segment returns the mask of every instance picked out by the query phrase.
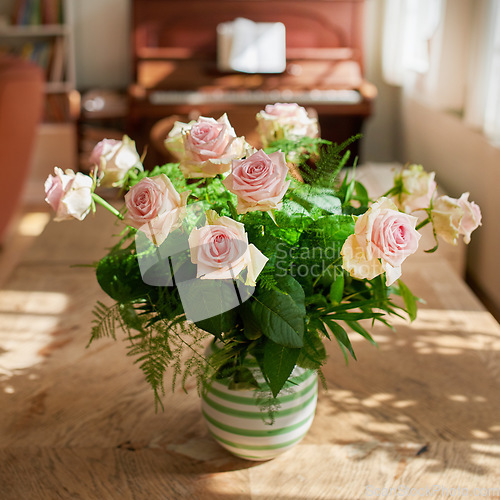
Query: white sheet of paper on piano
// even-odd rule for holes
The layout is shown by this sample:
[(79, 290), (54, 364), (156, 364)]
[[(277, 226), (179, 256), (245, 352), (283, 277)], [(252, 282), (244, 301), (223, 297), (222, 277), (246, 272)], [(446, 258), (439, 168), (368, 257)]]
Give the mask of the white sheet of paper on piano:
[(257, 23), (244, 18), (238, 18), (233, 21), (219, 24), (217, 30), (218, 55), (217, 59), (219, 71), (236, 71), (248, 73), (283, 73), (286, 68), (286, 32), (285, 25), (279, 22), (273, 23)]

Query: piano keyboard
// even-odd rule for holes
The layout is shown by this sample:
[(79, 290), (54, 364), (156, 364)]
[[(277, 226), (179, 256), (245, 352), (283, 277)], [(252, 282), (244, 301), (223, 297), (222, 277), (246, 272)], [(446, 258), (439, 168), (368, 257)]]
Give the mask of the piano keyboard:
[(224, 92), (220, 91), (205, 92), (189, 91), (172, 91), (157, 90), (149, 92), (149, 100), (152, 105), (170, 105), (181, 104), (194, 105), (215, 104), (219, 103), (224, 104), (272, 104), (278, 102), (295, 102), (301, 105), (344, 104), (356, 104), (361, 102), (362, 98), (359, 92), (355, 90), (327, 90), (293, 91), (289, 90), (279, 91), (228, 91)]

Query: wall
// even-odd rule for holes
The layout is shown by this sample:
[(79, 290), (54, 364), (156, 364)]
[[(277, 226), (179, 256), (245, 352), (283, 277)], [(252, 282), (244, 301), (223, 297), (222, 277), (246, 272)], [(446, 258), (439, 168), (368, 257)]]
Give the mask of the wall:
[(500, 236), (498, 218), (500, 211), (500, 197), (497, 193), (497, 188), (500, 183), (500, 149), (490, 144), (481, 133), (473, 130), (465, 125), (458, 116), (432, 109), (407, 96), (402, 97), (402, 152), (400, 160), (421, 163), (427, 170), (436, 172), (437, 181), (450, 196), (457, 197), (463, 192), (470, 191), (470, 198), (481, 206), (483, 218), (483, 224), (473, 235), (467, 256), (467, 272), (474, 285), (496, 313), (500, 312), (500, 270), (498, 255), (500, 244)]
[(92, 87), (114, 89), (121, 89), (126, 88), (130, 80), (130, 15), (131, 7), (130, 0), (74, 0), (74, 23), (76, 62), (76, 71), (77, 89), (82, 90)]
[(400, 99), (400, 88), (385, 84), (382, 74), (381, 54), (383, 26), (383, 14), (384, 0), (365, 0), (365, 46), (364, 51), (365, 75), (366, 79), (377, 87), (378, 95), (374, 102), (374, 113), (367, 121), (363, 130), (362, 161), (367, 162), (393, 162), (400, 156), (399, 146), (401, 142), (399, 113)]

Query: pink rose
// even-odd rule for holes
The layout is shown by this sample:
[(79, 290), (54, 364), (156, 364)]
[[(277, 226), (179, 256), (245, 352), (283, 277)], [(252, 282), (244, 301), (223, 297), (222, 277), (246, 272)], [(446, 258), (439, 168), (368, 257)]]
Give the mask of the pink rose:
[(282, 199), (290, 185), (290, 181), (286, 181), (288, 170), (284, 153), (277, 152), (267, 155), (264, 151), (260, 150), (246, 159), (233, 161), (231, 173), (224, 179), (223, 183), (228, 190), (237, 195), (237, 213), (242, 214), (251, 211), (266, 211), (280, 208)]
[(421, 209), (425, 209), (429, 207), (433, 196), (436, 190), (435, 173), (427, 173), (421, 165), (412, 165), (407, 169), (402, 170), (398, 179), (401, 183), (402, 192), (392, 198), (392, 200), (397, 206), (401, 210), (406, 213), (410, 213)]
[(465, 244), (470, 243), (470, 235), (481, 223), (481, 212), (479, 206), (472, 202), (468, 201), (469, 193), (463, 193), (459, 199), (452, 198), (445, 195), (438, 198), (433, 204), (431, 212), (431, 219), (435, 233), (447, 242), (453, 245), (457, 244), (458, 235), (463, 235)]
[(226, 113), (217, 120), (211, 118), (203, 117), (186, 124), (177, 121), (164, 143), (167, 149), (179, 159), (180, 163), (179, 167), (186, 178), (194, 178), (211, 177), (228, 171), (232, 160), (245, 156), (249, 147), (243, 137), (237, 137), (229, 122)]
[(79, 220), (83, 220), (89, 212), (92, 204), (92, 192), (93, 182), (92, 178), (79, 172), (75, 174), (72, 170), (61, 171), (63, 170), (55, 166), (54, 171), (54, 175), (49, 175), (44, 185), (46, 197), (45, 200), (53, 209), (56, 213), (54, 220), (59, 221), (75, 218)]
[(171, 230), (177, 227), (182, 211), (186, 204), (189, 191), (179, 194), (168, 177), (164, 173), (154, 177), (143, 179), (129, 190), (125, 196), (125, 203), (127, 211), (124, 221), (129, 225), (143, 231), (154, 244), (160, 245), (166, 238)]
[(136, 150), (135, 143), (128, 136), (124, 136), (122, 140), (108, 139), (104, 139), (95, 146), (90, 157), (90, 162), (97, 166), (98, 174), (101, 186), (106, 187), (118, 186), (130, 169), (135, 167), (143, 172), (143, 166), (140, 158)]
[(247, 269), (246, 285), (255, 286), (255, 281), (268, 260), (254, 245), (248, 243), (248, 238), (243, 224), (226, 217), (219, 217), (215, 211), (207, 211), (207, 225), (193, 229), (189, 237), (189, 244), (192, 262), (197, 265), (197, 277), (203, 279), (236, 279), (243, 270)]
[(306, 136), (309, 137), (316, 137), (320, 134), (317, 119), (309, 116), (306, 109), (295, 103), (277, 103), (273, 105), (267, 105), (264, 110), (260, 111), (256, 116), (258, 123), (257, 129), (261, 138), (263, 147), (267, 147), (271, 142), (281, 139), (292, 139)]
[(401, 275), (401, 265), (406, 258), (417, 250), (419, 240), (421, 236), (415, 228), (418, 218), (399, 212), (393, 202), (387, 198), (382, 197), (368, 209), (366, 213), (358, 218), (355, 225), (355, 233), (346, 239), (341, 252), (343, 259), (342, 267), (348, 271), (351, 276), (360, 279), (371, 279), (385, 272), (387, 287), (395, 282)]

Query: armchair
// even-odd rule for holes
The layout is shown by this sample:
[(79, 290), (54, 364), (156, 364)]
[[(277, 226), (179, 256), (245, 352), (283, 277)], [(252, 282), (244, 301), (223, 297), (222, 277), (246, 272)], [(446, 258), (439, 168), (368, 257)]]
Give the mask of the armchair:
[(19, 208), (24, 187), (29, 173), (38, 124), (41, 120), (44, 97), (44, 76), (41, 68), (23, 60), (12, 57), (0, 57), (0, 231), (0, 245), (5, 239), (14, 216)]

